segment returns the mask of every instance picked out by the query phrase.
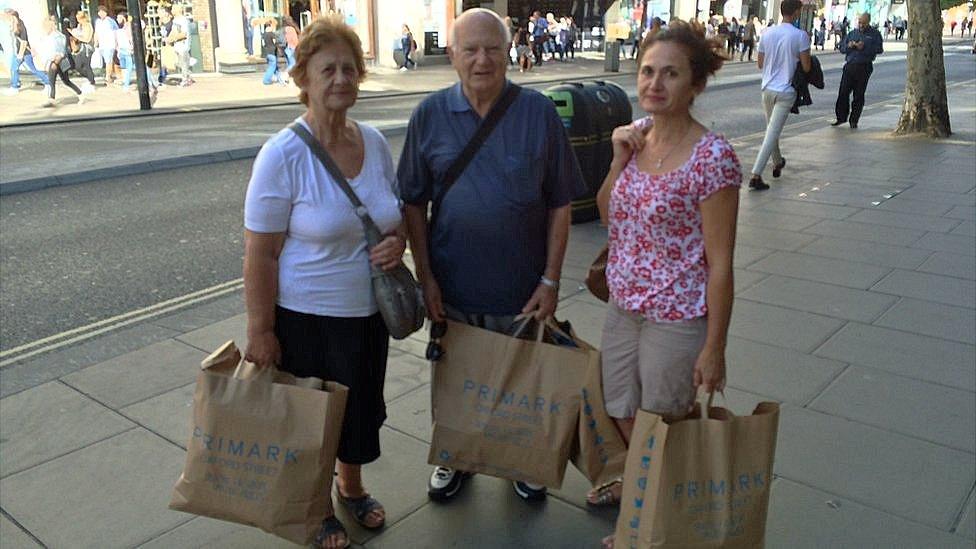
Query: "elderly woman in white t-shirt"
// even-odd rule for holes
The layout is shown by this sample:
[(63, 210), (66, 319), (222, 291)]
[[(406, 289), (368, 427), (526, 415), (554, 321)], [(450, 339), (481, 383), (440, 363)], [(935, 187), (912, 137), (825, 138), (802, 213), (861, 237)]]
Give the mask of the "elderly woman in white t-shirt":
[[(379, 430), (386, 417), (383, 390), (389, 337), (371, 291), (370, 263), (389, 270), (399, 264), (405, 248), (405, 236), (397, 194), (394, 167), (387, 141), (377, 130), (347, 118), (347, 110), (356, 102), (359, 85), (366, 73), (362, 47), (356, 33), (338, 19), (320, 18), (306, 28), (296, 49), (296, 62), (291, 71), (308, 111), (295, 121), (306, 127), (332, 157), (386, 238), (369, 253), (363, 228), (349, 200), (305, 143), (288, 128), (271, 137), (257, 156), (246, 195), (244, 281), (248, 317), (246, 358), (262, 367), (273, 366), (301, 377), (313, 376), (342, 383), (350, 389), (338, 452), (337, 498), (364, 527), (380, 528), (386, 519), (383, 507), (365, 491), (360, 474), (361, 465), (379, 458)], [(333, 515), (324, 520), (317, 542), (321, 547), (338, 548), (350, 545), (343, 524)]]

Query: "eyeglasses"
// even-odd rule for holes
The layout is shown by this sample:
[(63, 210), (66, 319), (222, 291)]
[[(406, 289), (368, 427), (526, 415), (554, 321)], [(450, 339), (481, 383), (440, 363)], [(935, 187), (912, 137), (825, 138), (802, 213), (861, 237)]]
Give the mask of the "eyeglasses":
[(447, 328), (446, 322), (432, 322), (430, 333), (430, 340), (426, 349), (425, 355), (427, 359), (432, 362), (437, 362), (446, 354), (440, 343), (440, 339), (446, 334)]

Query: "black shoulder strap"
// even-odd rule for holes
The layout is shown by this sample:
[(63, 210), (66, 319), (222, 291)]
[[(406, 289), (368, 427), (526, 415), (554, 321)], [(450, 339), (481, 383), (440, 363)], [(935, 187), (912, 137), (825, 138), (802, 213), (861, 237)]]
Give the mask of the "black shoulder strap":
[(352, 204), (356, 214), (363, 224), (370, 249), (381, 240), (381, 232), (369, 215), (367, 210), (353, 190), (338, 166), (316, 138), (300, 123), (294, 122), (288, 127), (305, 142)]
[(441, 188), (432, 203), (430, 222), (430, 226), (433, 227), (441, 204), (447, 192), (467, 167), (510, 106), (515, 100), (521, 91), (521, 87), (513, 83), (509, 83), (508, 87), (489, 112), (463, 150), (446, 171)]

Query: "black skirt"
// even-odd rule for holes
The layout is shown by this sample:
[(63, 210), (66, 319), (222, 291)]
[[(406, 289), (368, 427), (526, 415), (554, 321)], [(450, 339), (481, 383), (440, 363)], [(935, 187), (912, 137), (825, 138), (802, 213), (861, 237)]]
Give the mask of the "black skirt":
[(340, 383), (348, 387), (349, 391), (338, 451), (338, 460), (348, 464), (363, 464), (372, 462), (380, 456), (379, 430), (386, 418), (385, 400), (383, 394), (389, 337), (387, 329), (379, 313), (367, 317), (347, 318), (312, 315), (277, 307), (275, 332), (281, 346), (282, 358), (280, 369), (301, 377), (311, 376)]

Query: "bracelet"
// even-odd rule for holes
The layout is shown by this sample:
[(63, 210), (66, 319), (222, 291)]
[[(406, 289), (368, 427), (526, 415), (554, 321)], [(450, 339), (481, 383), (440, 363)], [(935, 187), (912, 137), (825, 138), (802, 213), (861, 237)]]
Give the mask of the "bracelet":
[(558, 292), (561, 283), (557, 280), (550, 279), (545, 276), (540, 276), (540, 283), (544, 285), (548, 286), (552, 288)]

